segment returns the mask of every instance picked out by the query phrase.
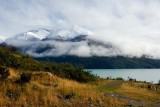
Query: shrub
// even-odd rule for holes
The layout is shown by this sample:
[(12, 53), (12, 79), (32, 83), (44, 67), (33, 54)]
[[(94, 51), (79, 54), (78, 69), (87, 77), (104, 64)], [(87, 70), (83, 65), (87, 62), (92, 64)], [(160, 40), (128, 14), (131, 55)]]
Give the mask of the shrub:
[(97, 77), (89, 71), (85, 70), (84, 70), (82, 66), (74, 66), (70, 64), (66, 64), (68, 63), (64, 64), (61, 64), (57, 65), (57, 66), (54, 72), (53, 73), (58, 76), (60, 77), (67, 78), (73, 80), (75, 80), (79, 82), (87, 82), (96, 81)]
[(9, 74), (10, 76), (9, 70), (5, 67), (0, 67), (0, 79), (2, 80), (6, 80), (4, 79), (8, 78)]
[(133, 81), (136, 82), (136, 79), (130, 78), (129, 77), (129, 81)]
[(117, 77), (116, 80), (125, 80), (121, 77)]
[(22, 73), (19, 80), (16, 81), (16, 83), (21, 83), (21, 84), (25, 83), (29, 83), (31, 79), (32, 75), (31, 73)]

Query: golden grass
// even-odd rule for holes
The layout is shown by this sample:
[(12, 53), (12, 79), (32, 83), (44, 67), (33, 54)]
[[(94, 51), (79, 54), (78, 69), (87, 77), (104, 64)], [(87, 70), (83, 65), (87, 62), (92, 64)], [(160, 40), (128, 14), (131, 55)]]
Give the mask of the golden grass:
[[(21, 85), (14, 82), (19, 78), (22, 71), (11, 69), (10, 70), (10, 77), (5, 81), (0, 81), (0, 107), (7, 106), (32, 106), (30, 107), (39, 106), (46, 107), (50, 106), (65, 107), (88, 107), (92, 105), (95, 107), (122, 107), (128, 103), (117, 98), (109, 97), (104, 96), (104, 94), (109, 93), (113, 93), (115, 92), (120, 94), (134, 99), (138, 99), (143, 100), (141, 99), (149, 100), (151, 99), (158, 100), (160, 97), (155, 91), (144, 89), (140, 89), (136, 87), (130, 85), (129, 82), (113, 80), (108, 80), (100, 79), (94, 84), (86, 83), (88, 84), (81, 83), (71, 80), (60, 78), (54, 75), (51, 76), (49, 73), (41, 71), (33, 72), (31, 82), (23, 85)], [(66, 94), (67, 95), (71, 93), (74, 93), (75, 95), (72, 99), (68, 100), (65, 99)], [(89, 98), (92, 98), (94, 100), (92, 102), (88, 101)], [(115, 86), (111, 83), (113, 83), (119, 86)]]
[[(51, 106), (58, 105), (66, 105), (75, 104), (81, 100), (82, 100), (82, 102), (86, 101), (89, 97), (91, 97), (96, 100), (96, 99), (98, 95), (96, 92), (89, 91), (93, 86), (89, 84), (84, 84), (80, 83), (70, 80), (60, 78), (54, 75), (52, 76), (51, 77), (48, 73), (40, 71), (41, 72), (36, 72), (32, 73), (32, 78), (31, 82), (24, 85), (21, 85), (14, 82), (18, 79), (19, 79), (19, 74), (20, 76), (21, 72), (17, 70), (15, 71), (14, 69), (10, 69), (10, 75), (7, 81), (0, 81), (0, 106), (12, 106), (10, 105), (21, 106), (26, 105), (26, 106), (30, 105), (34, 106), (38, 106), (42, 105), (44, 106), (53, 105)], [(57, 95), (64, 97), (66, 97), (64, 96), (71, 93), (75, 93), (74, 101), (68, 103), (64, 98), (60, 99), (58, 99)]]
[(19, 72), (15, 72), (15, 70), (11, 68), (9, 70), (10, 76), (7, 78), (12, 79), (17, 78), (19, 75), (18, 76)]
[(156, 91), (147, 89), (146, 88), (142, 88), (134, 87), (130, 85), (127, 83), (126, 83), (122, 85), (121, 88), (120, 90), (119, 88), (119, 93), (120, 93), (131, 98), (137, 99), (138, 100), (142, 100), (153, 101), (160, 100), (160, 93), (159, 95)]

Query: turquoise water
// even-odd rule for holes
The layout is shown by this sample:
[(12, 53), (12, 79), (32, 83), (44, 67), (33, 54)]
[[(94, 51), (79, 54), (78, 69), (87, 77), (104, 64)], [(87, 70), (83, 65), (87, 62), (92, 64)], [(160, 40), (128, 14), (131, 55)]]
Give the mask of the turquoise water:
[(88, 70), (92, 71), (93, 74), (97, 74), (99, 76), (103, 78), (110, 77), (114, 78), (119, 77), (123, 77), (121, 78), (127, 79), (129, 77), (135, 78), (137, 80), (151, 82), (158, 83), (158, 82), (160, 79), (160, 69), (90, 69)]

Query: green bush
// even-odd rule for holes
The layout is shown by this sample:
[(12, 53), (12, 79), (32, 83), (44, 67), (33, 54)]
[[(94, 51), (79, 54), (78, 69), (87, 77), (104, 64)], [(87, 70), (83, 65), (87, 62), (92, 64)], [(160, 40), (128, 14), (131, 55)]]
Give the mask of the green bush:
[(116, 80), (125, 80), (121, 77), (117, 77)]
[(1, 66), (3, 67), (0, 67), (0, 79), (2, 80), (6, 80), (4, 79), (8, 78), (9, 74), (10, 76), (9, 70), (5, 67)]
[(90, 72), (91, 71), (84, 70), (82, 66), (74, 66), (70, 64), (64, 63), (66, 64), (59, 64), (56, 69), (55, 71), (54, 69), (54, 74), (60, 77), (66, 78), (78, 81), (79, 82), (85, 82), (96, 81), (97, 77)]
[(24, 84), (25, 83), (29, 83), (31, 80), (32, 74), (30, 73), (23, 73), (20, 75), (20, 79), (15, 82), (17, 83)]

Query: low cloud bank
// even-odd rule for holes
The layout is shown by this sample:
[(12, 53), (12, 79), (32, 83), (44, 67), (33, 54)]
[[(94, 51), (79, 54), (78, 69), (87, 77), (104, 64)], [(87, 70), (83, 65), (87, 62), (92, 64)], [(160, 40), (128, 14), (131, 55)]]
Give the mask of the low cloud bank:
[(81, 57), (100, 56), (109, 56), (107, 57), (114, 56), (119, 56), (136, 57), (140, 57), (145, 56), (149, 58), (160, 58), (160, 53), (157, 49), (159, 48), (160, 50), (160, 45), (152, 44), (147, 43), (149, 42), (137, 41), (139, 40), (135, 41), (134, 40), (125, 42), (124, 41), (120, 41), (120, 39), (114, 39), (116, 42), (111, 41), (107, 42), (104, 41), (98, 42), (95, 41), (94, 43), (90, 44), (88, 40), (79, 42), (69, 42), (51, 41), (9, 41), (7, 43), (8, 45), (12, 45), (18, 48), (27, 54), (31, 55), (35, 57), (57, 56), (68, 55), (73, 55)]
[[(114, 56), (119, 55), (120, 52), (115, 47), (109, 48), (105, 47), (102, 45), (93, 44), (89, 44), (88, 41), (74, 42), (67, 42), (49, 41), (18, 41), (20, 42), (14, 41), (8, 41), (7, 43), (8, 45), (12, 45), (20, 49), (24, 52), (35, 57), (55, 56), (70, 55), (74, 55), (82, 57), (99, 56)], [(108, 43), (107, 45), (109, 45)]]

